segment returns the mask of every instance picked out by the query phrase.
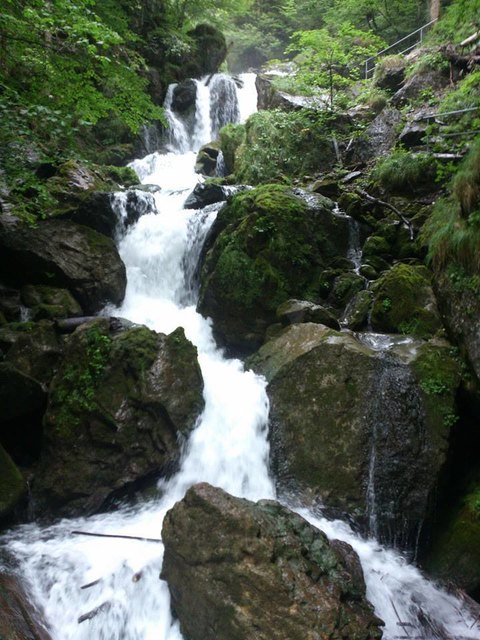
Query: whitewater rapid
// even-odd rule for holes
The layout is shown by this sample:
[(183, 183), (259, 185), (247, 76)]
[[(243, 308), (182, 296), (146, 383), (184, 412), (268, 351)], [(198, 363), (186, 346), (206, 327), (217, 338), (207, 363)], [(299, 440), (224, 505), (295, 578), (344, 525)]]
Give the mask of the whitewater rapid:
[[(162, 543), (77, 537), (71, 535), (71, 530), (160, 538), (163, 517), (192, 484), (205, 481), (247, 499), (275, 498), (275, 487), (268, 468), (269, 447), (267, 438), (268, 404), (265, 380), (244, 368), (239, 360), (227, 359), (214, 342), (211, 321), (200, 316), (195, 310), (196, 291), (188, 274), (194, 271), (202, 243), (218, 211), (218, 205), (199, 211), (182, 209), (184, 201), (200, 178), (194, 171), (195, 150), (208, 140), (212, 130), (210, 94), (204, 84), (197, 93), (197, 115), (193, 136), (172, 112), (169, 117), (175, 130), (170, 139), (170, 152), (156, 153), (131, 163), (143, 183), (160, 185), (161, 190), (154, 194), (157, 212), (144, 215), (120, 241), (119, 250), (127, 269), (128, 285), (123, 306), (106, 311), (167, 334), (181, 325), (196, 347), (204, 381), (205, 408), (185, 448), (179, 472), (172, 478), (158, 483), (158, 496), (141, 506), (121, 508), (116, 512), (61, 522), (46, 528), (32, 525), (17, 528), (4, 538), (4, 546), (18, 564), (16, 570), (25, 580), (34, 599), (44, 613), (54, 640), (182, 640), (178, 623), (172, 619), (167, 584), (159, 579), (163, 556)], [(360, 556), (367, 585), (367, 595), (385, 624), (384, 639), (389, 640), (402, 636), (439, 640), (444, 629), (447, 638), (479, 638), (478, 626), (459, 601), (429, 582), (396, 551), (382, 548), (376, 541), (359, 538), (343, 521), (329, 521), (294, 504), (296, 510), (330, 537), (350, 542)], [(244, 74), (244, 88), (238, 92), (238, 118), (245, 119), (254, 109), (254, 77)], [(435, 621), (441, 631), (430, 630), (418, 620), (419, 612)], [(96, 615), (79, 622), (90, 611)], [(399, 627), (400, 622), (411, 626)]]

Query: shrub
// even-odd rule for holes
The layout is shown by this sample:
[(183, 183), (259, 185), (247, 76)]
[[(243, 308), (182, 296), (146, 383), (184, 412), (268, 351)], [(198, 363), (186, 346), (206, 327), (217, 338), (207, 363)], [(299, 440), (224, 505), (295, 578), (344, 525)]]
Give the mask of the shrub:
[(428, 246), (428, 258), (436, 269), (444, 267), (451, 261), (461, 265), (474, 273), (480, 273), (480, 138), (473, 144), (469, 153), (460, 166), (451, 184), (452, 191), (451, 195), (438, 201), (435, 206), (430, 217), (422, 230), (422, 238)]
[(373, 178), (378, 181), (381, 186), (388, 191), (399, 193), (407, 192), (411, 190), (417, 190), (425, 185), (429, 185), (435, 179), (436, 167), (435, 162), (429, 154), (416, 154), (400, 149), (395, 151), (390, 155), (380, 159), (377, 163), (373, 171)]
[(238, 162), (236, 166), (236, 177), (239, 181), (254, 184), (285, 181), (285, 176), (292, 178), (304, 176), (308, 172), (332, 168), (336, 161), (333, 147), (331, 130), (335, 123), (335, 116), (329, 112), (302, 109), (298, 112), (286, 112), (281, 110), (261, 111), (253, 115), (248, 121), (246, 127), (246, 139), (238, 153)]

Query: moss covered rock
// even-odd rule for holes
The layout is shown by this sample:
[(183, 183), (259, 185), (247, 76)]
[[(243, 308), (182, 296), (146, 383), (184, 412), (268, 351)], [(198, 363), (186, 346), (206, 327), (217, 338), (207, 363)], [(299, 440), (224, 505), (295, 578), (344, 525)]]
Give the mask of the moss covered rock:
[(471, 593), (478, 594), (480, 587), (480, 482), (472, 484), (462, 497), (458, 499), (447, 519), (433, 538), (433, 544), (423, 564), (434, 577), (453, 582), (461, 588)]
[[(67, 289), (80, 304), (85, 314), (98, 312), (108, 301), (118, 305), (124, 297), (126, 285), (126, 274), (125, 267), (112, 240), (85, 226), (62, 220), (52, 220), (40, 222), (34, 228), (23, 225), (3, 218), (0, 222), (0, 278), (19, 286), (34, 284), (63, 289)], [(10, 268), (15, 263), (15, 269)]]
[(139, 325), (120, 331), (112, 330), (108, 319), (99, 319), (83, 325), (70, 337), (60, 367), (51, 384), (48, 407), (44, 422), (44, 439), (39, 467), (35, 479), (33, 490), (36, 507), (51, 513), (77, 513), (81, 511), (93, 511), (106, 506), (107, 500), (128, 493), (129, 488), (169, 473), (175, 468), (180, 453), (181, 439), (187, 437), (203, 407), (203, 383), (194, 348), (180, 328), (167, 337)]
[(218, 144), (213, 142), (202, 146), (198, 152), (195, 167), (196, 172), (208, 177), (213, 177), (217, 175), (217, 163), (220, 149)]
[(471, 273), (459, 265), (451, 264), (447, 270), (435, 273), (435, 288), (439, 304), (440, 312), (450, 335), (472, 367), (478, 381), (480, 381), (480, 334), (478, 328), (480, 313), (480, 278), (478, 274)]
[(165, 550), (162, 577), (167, 580), (172, 598), (172, 607), (179, 619), (182, 633), (192, 640), (244, 640), (248, 638), (286, 640), (373, 640), (381, 637), (380, 623), (365, 597), (365, 586), (359, 559), (349, 545), (337, 541), (329, 542), (326, 536), (299, 516), (274, 501), (262, 501), (256, 504), (230, 495), (207, 484), (200, 484), (191, 488), (183, 499), (166, 516), (162, 531)]
[(30, 311), (30, 316), (32, 320), (37, 320), (73, 317), (82, 315), (82, 310), (80, 306), (68, 290), (39, 285), (26, 285), (21, 292), (21, 298), (23, 303)]
[(207, 241), (205, 258), (201, 275), (202, 284), (199, 305), (200, 312), (214, 319), (216, 336), (221, 343), (238, 350), (250, 350), (262, 342), (266, 327), (275, 321), (277, 306), (292, 297), (315, 302), (321, 297), (321, 274), (327, 265), (338, 256), (345, 256), (348, 249), (348, 224), (346, 219), (333, 215), (333, 202), (319, 196), (303, 197), (280, 185), (266, 185), (237, 195), (220, 212)]
[(0, 328), (0, 347), (5, 363), (14, 367), (23, 374), (36, 380), (43, 384), (48, 385), (53, 376), (62, 351), (62, 344), (55, 330), (53, 322), (43, 320), (39, 322), (10, 323)]
[(373, 350), (347, 333), (338, 333), (320, 325), (301, 324), (288, 327), (264, 345), (247, 363), (268, 380), (267, 392), (271, 401), (270, 430), (272, 466), (281, 491), (301, 492), (310, 501), (319, 501), (337, 515), (353, 517), (364, 528), (387, 542), (407, 547), (415, 543), (419, 525), (428, 517), (437, 480), (446, 459), (450, 429), (454, 420), (455, 406), (454, 396), (460, 380), (457, 361), (449, 354), (449, 344), (415, 343), (406, 348), (396, 347), (387, 355)]
[(427, 337), (434, 334), (442, 328), (431, 284), (431, 273), (424, 267), (398, 263), (376, 281), (372, 289), (374, 293), (374, 299), (371, 317), (372, 328), (376, 331), (409, 334), (421, 337)]
[(13, 511), (25, 495), (27, 490), (27, 485), (21, 473), (0, 443), (0, 521), (11, 515)]

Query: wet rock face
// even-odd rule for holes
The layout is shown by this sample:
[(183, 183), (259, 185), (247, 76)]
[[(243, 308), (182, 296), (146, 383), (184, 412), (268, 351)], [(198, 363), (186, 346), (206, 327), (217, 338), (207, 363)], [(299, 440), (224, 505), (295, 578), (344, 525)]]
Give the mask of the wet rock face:
[(270, 424), (271, 460), (280, 490), (299, 492), (312, 501), (320, 500), (336, 516), (348, 514), (365, 529), (377, 534), (383, 541), (407, 547), (415, 543), (419, 525), (430, 513), (430, 501), (446, 456), (450, 428), (454, 420), (454, 395), (459, 382), (458, 364), (449, 356), (449, 344), (416, 343), (415, 350), (397, 349), (384, 356), (361, 343), (348, 333), (339, 333), (316, 324), (298, 324), (287, 328), (263, 346), (247, 363), (258, 372), (264, 374), (269, 382), (267, 392), (271, 402)]
[(397, 141), (397, 128), (402, 121), (402, 115), (398, 110), (391, 108), (385, 108), (373, 121), (365, 131), (365, 132), (352, 146), (351, 150), (348, 155), (348, 162), (353, 165), (362, 164), (366, 163), (382, 155), (386, 155), (395, 145)]
[(479, 297), (475, 290), (466, 286), (456, 284), (455, 279), (445, 272), (438, 272), (435, 277), (435, 288), (438, 298), (440, 311), (449, 333), (458, 345), (471, 365), (479, 382), (480, 380), (480, 334), (478, 326), (478, 320), (480, 313), (480, 302)]
[(297, 515), (275, 502), (263, 501), (256, 504), (230, 495), (207, 484), (199, 484), (190, 489), (182, 500), (166, 516), (162, 532), (165, 550), (162, 578), (167, 580), (172, 598), (172, 606), (180, 621), (182, 632), (192, 640), (271, 640), (273, 636), (277, 640), (371, 640), (381, 637), (380, 624), (365, 597), (365, 587), (362, 570), (357, 556), (348, 545), (328, 541), (326, 536)]
[(31, 604), (20, 583), (15, 577), (5, 574), (0, 574), (0, 637), (3, 640), (52, 640), (39, 613)]
[(107, 500), (127, 493), (129, 489), (173, 470), (178, 462), (181, 438), (188, 435), (203, 407), (203, 383), (197, 360), (196, 350), (180, 328), (167, 337), (139, 325), (119, 330), (112, 329), (108, 319), (103, 318), (82, 325), (68, 340), (63, 358), (50, 386), (49, 401), (44, 420), (44, 436), (40, 460), (33, 487), (34, 506), (41, 513), (69, 514), (91, 512), (104, 507)]
[(188, 79), (177, 85), (173, 92), (171, 109), (178, 113), (185, 114), (195, 109), (197, 90), (197, 86), (194, 80)]
[[(35, 284), (68, 289), (80, 304), (85, 313), (96, 313), (108, 302), (118, 304), (123, 300), (126, 286), (126, 274), (124, 265), (113, 242), (108, 238), (87, 227), (67, 221), (55, 220), (39, 222), (36, 227), (29, 227), (15, 223), (7, 224), (3, 220), (0, 224), (0, 274), (8, 281), (18, 286)], [(11, 269), (11, 264), (15, 264), (15, 270)]]
[(315, 194), (292, 193), (289, 189), (276, 185), (266, 185), (237, 195), (220, 211), (207, 240), (201, 276), (200, 313), (213, 318), (217, 340), (234, 351), (252, 351), (262, 343), (267, 326), (275, 322), (277, 306), (291, 298), (314, 301), (321, 297), (324, 270), (340, 256), (346, 257), (349, 242), (348, 219), (333, 215), (333, 202)]

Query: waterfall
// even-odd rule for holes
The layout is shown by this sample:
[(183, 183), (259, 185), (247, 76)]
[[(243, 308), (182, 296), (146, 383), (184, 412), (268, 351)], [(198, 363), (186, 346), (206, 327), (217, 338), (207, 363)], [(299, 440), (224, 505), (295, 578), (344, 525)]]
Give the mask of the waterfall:
[[(141, 506), (120, 508), (115, 512), (60, 522), (47, 528), (36, 524), (16, 528), (3, 538), (3, 548), (48, 620), (53, 640), (182, 640), (178, 622), (172, 619), (167, 584), (158, 579), (164, 554), (161, 543), (77, 537), (71, 535), (72, 530), (159, 538), (164, 515), (194, 482), (207, 481), (235, 495), (255, 500), (275, 497), (274, 485), (269, 473), (267, 427), (269, 407), (265, 379), (245, 370), (240, 360), (226, 359), (213, 340), (211, 323), (195, 311), (196, 284), (194, 276), (201, 247), (219, 207), (211, 207), (200, 211), (182, 208), (184, 200), (199, 178), (194, 171), (195, 156), (179, 124), (174, 122), (169, 154), (154, 154), (131, 164), (144, 183), (157, 184), (162, 188), (154, 196), (158, 213), (147, 213), (119, 240), (119, 249), (128, 271), (128, 285), (125, 301), (114, 313), (167, 334), (182, 325), (188, 338), (197, 346), (204, 382), (205, 408), (188, 442), (178, 474), (159, 484), (158, 495)], [(359, 554), (365, 574), (367, 595), (385, 624), (384, 639), (393, 640), (400, 635), (430, 639), (478, 638), (478, 627), (467, 611), (461, 616), (462, 603), (424, 578), (418, 570), (397, 553), (356, 535), (345, 522), (328, 520), (295, 504), (289, 505), (331, 537), (349, 542)], [(239, 118), (245, 117), (244, 104), (255, 104), (251, 96), (240, 99)], [(252, 77), (246, 77), (243, 92), (252, 90)], [(211, 123), (201, 125), (206, 131)]]

